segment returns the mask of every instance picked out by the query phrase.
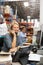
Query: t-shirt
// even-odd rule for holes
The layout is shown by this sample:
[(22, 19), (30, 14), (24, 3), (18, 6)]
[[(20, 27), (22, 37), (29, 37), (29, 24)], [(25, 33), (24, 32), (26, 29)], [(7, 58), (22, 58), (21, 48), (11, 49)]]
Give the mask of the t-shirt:
[[(4, 38), (3, 46), (2, 50), (4, 51), (8, 51), (12, 46), (13, 37), (12, 36), (10, 33), (7, 33)], [(17, 41), (16, 39), (16, 46), (22, 46), (24, 42), (25, 44), (26, 40), (21, 37), (23, 36), (20, 36), (20, 32), (16, 37)]]

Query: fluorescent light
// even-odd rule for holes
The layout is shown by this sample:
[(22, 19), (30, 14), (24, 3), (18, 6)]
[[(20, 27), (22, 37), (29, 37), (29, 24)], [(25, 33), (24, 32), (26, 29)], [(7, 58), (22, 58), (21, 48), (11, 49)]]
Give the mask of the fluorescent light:
[(36, 2), (36, 0), (30, 0), (30, 2)]
[(24, 2), (24, 6), (27, 7), (29, 6), (29, 3), (28, 2)]
[(35, 0), (31, 1), (33, 2), (37, 1)]
[(30, 19), (32, 17), (28, 16), (27, 15), (27, 19)]

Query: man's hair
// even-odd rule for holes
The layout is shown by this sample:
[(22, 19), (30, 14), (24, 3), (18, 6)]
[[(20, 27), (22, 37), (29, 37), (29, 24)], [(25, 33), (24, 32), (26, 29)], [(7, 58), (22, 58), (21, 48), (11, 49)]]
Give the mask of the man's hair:
[(24, 28), (27, 28), (25, 26), (21, 26), (20, 28), (21, 32)]

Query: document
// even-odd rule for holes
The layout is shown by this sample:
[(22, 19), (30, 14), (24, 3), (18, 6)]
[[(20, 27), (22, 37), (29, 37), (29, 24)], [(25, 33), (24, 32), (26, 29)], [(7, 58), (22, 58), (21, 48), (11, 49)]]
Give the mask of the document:
[(29, 54), (29, 56), (28, 60), (33, 61), (40, 61), (40, 57), (43, 57), (42, 55), (36, 54)]

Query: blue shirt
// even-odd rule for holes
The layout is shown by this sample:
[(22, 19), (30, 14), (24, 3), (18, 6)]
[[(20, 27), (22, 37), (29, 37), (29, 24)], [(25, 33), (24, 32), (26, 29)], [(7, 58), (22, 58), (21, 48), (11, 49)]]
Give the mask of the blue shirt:
[(18, 38), (17, 43), (20, 45), (18, 46), (23, 46), (24, 43), (26, 43), (26, 33), (20, 32), (19, 33), (18, 37), (17, 40)]
[[(4, 51), (8, 51), (12, 46), (13, 37), (12, 37), (9, 33), (5, 35), (4, 40), (3, 46), (2, 50)], [(24, 42), (25, 44), (26, 42), (26, 38), (24, 33), (20, 32), (17, 36), (16, 46), (22, 46)]]

